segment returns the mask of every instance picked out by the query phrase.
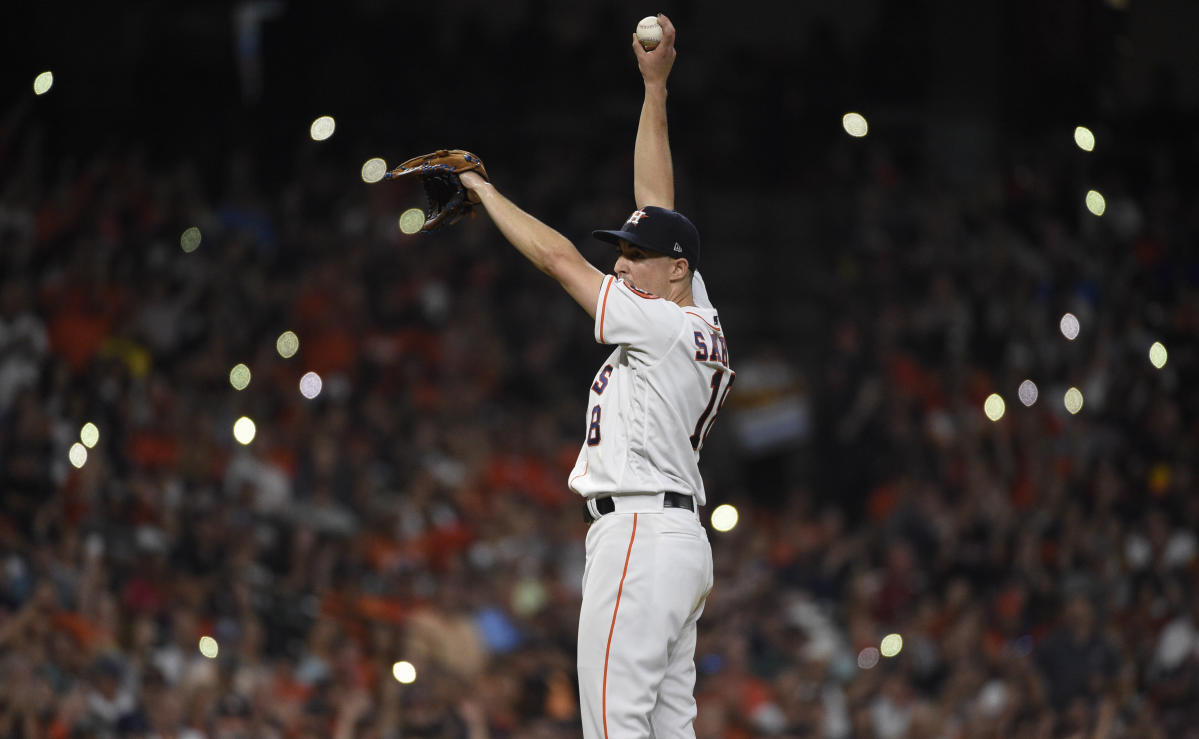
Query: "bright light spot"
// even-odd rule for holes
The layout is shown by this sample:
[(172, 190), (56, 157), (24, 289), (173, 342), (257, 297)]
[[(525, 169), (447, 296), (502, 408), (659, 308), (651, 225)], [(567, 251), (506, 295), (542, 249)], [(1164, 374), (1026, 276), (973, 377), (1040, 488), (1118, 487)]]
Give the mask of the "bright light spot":
[(416, 672), (415, 668), (410, 662), (404, 661), (399, 661), (393, 664), (392, 674), (397, 681), (403, 684), (409, 684), (415, 681), (416, 677)]
[(1086, 195), (1085, 202), (1087, 209), (1093, 214), (1097, 216), (1101, 216), (1105, 213), (1106, 205), (1104, 197), (1097, 190), (1089, 190)]
[(69, 460), (72, 465), (77, 468), (82, 468), (86, 463), (88, 455), (87, 449), (82, 443), (76, 442), (70, 447), (68, 455)]
[(1003, 416), (1005, 412), (1005, 403), (1002, 397), (997, 394), (993, 393), (986, 398), (984, 405), (984, 412), (988, 419), (994, 422), (1000, 420)]
[(1074, 140), (1077, 146), (1081, 149), (1088, 152), (1093, 151), (1095, 143), (1095, 137), (1091, 130), (1083, 126), (1077, 126), (1074, 131)]
[(33, 89), (36, 95), (41, 95), (48, 91), (53, 86), (53, 74), (49, 71), (45, 71), (37, 75), (33, 83)]
[(901, 635), (897, 633), (893, 633), (885, 636), (881, 641), (880, 648), (880, 652), (883, 657), (891, 658), (899, 654), (903, 646), (903, 640)]
[(1029, 379), (1025, 379), (1020, 385), (1018, 389), (1018, 396), (1021, 402), (1026, 406), (1032, 406), (1037, 400), (1039, 392), (1035, 383)]
[(235, 439), (243, 445), (247, 445), (251, 443), (255, 437), (256, 433), (256, 428), (255, 424), (250, 418), (243, 416), (236, 421), (233, 428), (233, 434)]
[(186, 253), (190, 253), (196, 250), (201, 243), (202, 238), (201, 233), (198, 227), (193, 226), (185, 230), (181, 236), (180, 243), (182, 250)]
[(322, 141), (327, 139), (334, 133), (335, 127), (335, 121), (333, 117), (329, 116), (321, 116), (314, 120), (310, 127), (310, 135), (313, 140), (318, 141)]
[(291, 330), (287, 330), (278, 337), (276, 343), (276, 349), (280, 356), (284, 358), (290, 358), (295, 355), (299, 348), (299, 340), (297, 335)]
[(402, 232), (406, 234), (414, 234), (420, 231), (424, 227), (426, 220), (424, 212), (418, 208), (410, 208), (402, 213), (399, 219), (399, 227)]
[(376, 157), (365, 162), (361, 170), (361, 176), (364, 182), (369, 183), (375, 183), (381, 180), (387, 171), (387, 166), (384, 159)]
[(318, 396), (322, 389), (323, 385), (321, 377), (316, 373), (310, 371), (302, 376), (299, 383), (299, 388), (302, 395), (308, 399), (312, 399)]
[(251, 383), (251, 371), (245, 364), (239, 363), (232, 368), (229, 375), (230, 384), (237, 390), (243, 390)]
[(80, 441), (88, 448), (94, 448), (98, 442), (100, 434), (97, 426), (91, 422), (85, 423), (80, 432)]
[(214, 659), (218, 656), (219, 646), (217, 642), (213, 637), (205, 635), (200, 638), (199, 643), (199, 651), (205, 658)]
[(1071, 387), (1066, 392), (1064, 398), (1064, 403), (1065, 407), (1069, 413), (1074, 414), (1078, 413), (1081, 409), (1083, 405), (1083, 397), (1081, 391), (1075, 387)]
[(1074, 314), (1070, 313), (1066, 313), (1061, 318), (1059, 324), (1059, 328), (1064, 337), (1072, 341), (1078, 336), (1080, 329), (1080, 322)]
[(854, 112), (845, 113), (842, 120), (843, 127), (849, 135), (860, 138), (866, 136), (868, 131), (868, 124), (865, 118), (861, 114)]
[(731, 530), (737, 525), (739, 518), (739, 514), (737, 510), (734, 506), (727, 504), (722, 504), (714, 509), (711, 515), (711, 523), (714, 529), (721, 532), (726, 532)]
[(866, 647), (860, 651), (857, 657), (857, 663), (859, 667), (864, 670), (869, 670), (878, 664), (880, 654), (878, 649), (874, 647)]
[(1166, 348), (1161, 342), (1154, 342), (1149, 351), (1149, 359), (1155, 368), (1160, 369), (1166, 364), (1168, 356)]

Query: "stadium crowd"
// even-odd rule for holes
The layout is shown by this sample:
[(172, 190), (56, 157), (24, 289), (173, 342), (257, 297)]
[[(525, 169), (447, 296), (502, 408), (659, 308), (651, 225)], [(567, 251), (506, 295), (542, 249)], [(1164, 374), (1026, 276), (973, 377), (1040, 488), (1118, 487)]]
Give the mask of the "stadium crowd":
[[(600, 357), (584, 314), (478, 218), (435, 237), (403, 237), (395, 220), (417, 193), (354, 181), (355, 168), (303, 155), (285, 186), (267, 187), (254, 157), (240, 149), (215, 162), (151, 157), (134, 145), (52, 162), (40, 128), (15, 108), (0, 127), (0, 737), (571, 738), (579, 733), (573, 661), (585, 523), (564, 482), (584, 432), (583, 392)], [(735, 529), (712, 533), (718, 581), (699, 628), (696, 735), (702, 739), (898, 737), (1186, 737), (1199, 733), (1199, 504), (1195, 334), (1199, 331), (1199, 195), (1189, 174), (1195, 156), (1172, 141), (1128, 136), (1104, 172), (1086, 171), (1073, 145), (1028, 136), (966, 185), (878, 140), (832, 144), (771, 195), (788, 216), (760, 219), (746, 244), (742, 208), (696, 202), (714, 300), (724, 308), (738, 384), (704, 452), (710, 498), (741, 511)], [(591, 162), (612, 198), (583, 204), (570, 200), (568, 166), (544, 151), (542, 176), (513, 185), (514, 199), (573, 237), (625, 216), (628, 161)], [(742, 204), (756, 194), (717, 190), (718, 174), (679, 164), (694, 188)], [(85, 422), (100, 431), (81, 468), (67, 460)], [(1108, 198), (1102, 219), (1081, 208), (1090, 176)], [(257, 423), (252, 444), (234, 441), (233, 421), (244, 414)], [(274, 343), (285, 329), (298, 334), (300, 352), (285, 360)], [(1007, 399), (1006, 415), (992, 423), (982, 409), (992, 391)], [(296, 384), (310, 370), (324, 380), (319, 396), (303, 398)], [(237, 362), (253, 370), (248, 388), (233, 390), (228, 375)], [(1069, 385), (1082, 390), (1083, 409), (1070, 415), (1060, 400)], [(203, 238), (194, 252), (180, 249), (180, 234), (196, 226)], [(1015, 389), (1030, 377), (1040, 397), (1026, 408)], [(1073, 342), (1058, 330), (1068, 310), (1082, 326)], [(1170, 351), (1160, 371), (1146, 357), (1154, 340)], [(415, 667), (414, 683), (393, 678), (399, 660)], [(613, 256), (595, 244), (585, 250), (606, 268)]]

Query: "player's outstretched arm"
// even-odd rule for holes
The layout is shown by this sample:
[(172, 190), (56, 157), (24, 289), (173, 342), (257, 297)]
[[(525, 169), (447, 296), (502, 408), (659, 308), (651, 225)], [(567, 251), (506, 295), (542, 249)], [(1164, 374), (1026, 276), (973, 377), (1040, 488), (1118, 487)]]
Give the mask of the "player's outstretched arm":
[(658, 21), (663, 30), (661, 42), (651, 51), (646, 51), (633, 34), (633, 48), (645, 87), (645, 94), (637, 131), (634, 156), (634, 193), (638, 208), (651, 205), (674, 210), (674, 180), (666, 114), (667, 80), (676, 57), (675, 43), (676, 33), (674, 26), (664, 14), (658, 14)]
[(493, 221), (509, 242), (539, 269), (557, 280), (572, 297), (594, 319), (599, 291), (605, 277), (582, 256), (570, 241), (557, 231), (521, 209), (505, 197), (490, 183), (474, 172), (464, 172), (460, 177), (462, 184), (477, 196)]

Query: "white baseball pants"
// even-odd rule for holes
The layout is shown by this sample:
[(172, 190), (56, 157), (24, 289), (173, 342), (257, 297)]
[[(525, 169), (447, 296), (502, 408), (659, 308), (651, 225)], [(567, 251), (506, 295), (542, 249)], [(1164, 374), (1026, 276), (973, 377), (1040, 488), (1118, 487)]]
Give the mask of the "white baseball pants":
[[(577, 653), (582, 725), (585, 739), (670, 739), (695, 736), (693, 725), (697, 711), (694, 697), (696, 625), (713, 584), (713, 564), (710, 543), (695, 511), (662, 507), (659, 493), (655, 510), (652, 501), (647, 506), (617, 497), (617, 510), (592, 522), (586, 538), (586, 556)], [(651, 510), (632, 512), (643, 507)]]

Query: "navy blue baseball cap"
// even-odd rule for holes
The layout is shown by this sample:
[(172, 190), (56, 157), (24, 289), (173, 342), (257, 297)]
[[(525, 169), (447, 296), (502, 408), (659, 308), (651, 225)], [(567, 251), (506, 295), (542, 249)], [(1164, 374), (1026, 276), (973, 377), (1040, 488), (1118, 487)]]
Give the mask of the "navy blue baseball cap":
[(595, 230), (592, 235), (602, 241), (617, 245), (622, 240), (644, 249), (676, 258), (685, 258), (692, 270), (699, 269), (700, 243), (697, 229), (685, 216), (675, 211), (653, 206), (645, 206), (631, 214), (620, 230)]

